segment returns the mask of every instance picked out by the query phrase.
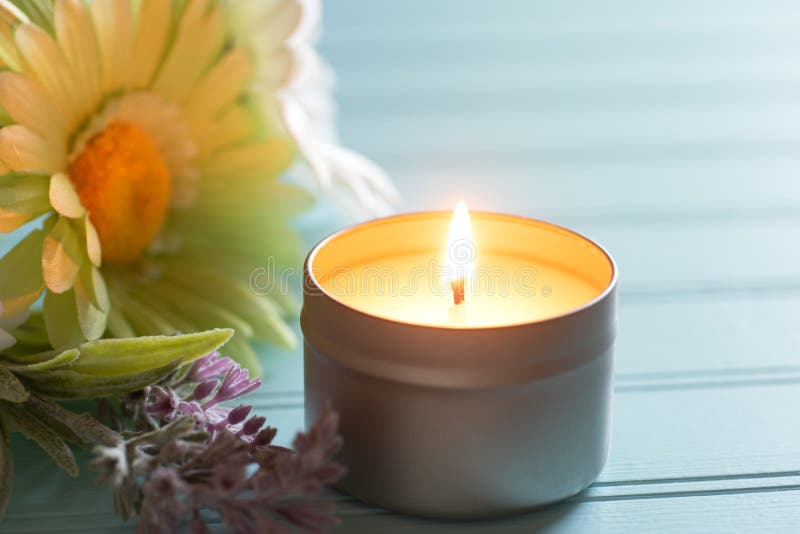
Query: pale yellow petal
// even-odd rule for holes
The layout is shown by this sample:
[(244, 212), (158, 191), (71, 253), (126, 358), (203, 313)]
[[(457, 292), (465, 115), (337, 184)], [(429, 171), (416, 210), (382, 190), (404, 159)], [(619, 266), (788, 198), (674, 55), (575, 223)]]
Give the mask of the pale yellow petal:
[(87, 213), (84, 219), (85, 231), (85, 235), (87, 254), (92, 264), (98, 267), (101, 266), (102, 258), (100, 241), (99, 240), (99, 236), (94, 226), (91, 222)]
[(0, 6), (0, 65), (16, 71), (21, 70), (21, 66), (19, 54), (14, 39), (14, 31), (16, 26), (22, 22), (28, 22), (27, 16), (15, 6), (9, 2), (3, 2)]
[(166, 60), (159, 71), (153, 86), (155, 91), (177, 101), (181, 101), (187, 97), (196, 83), (220, 51), (225, 42), (226, 35), (224, 15), (221, 6), (216, 4), (209, 6), (208, 0), (190, 0), (184, 11), (175, 39)]
[(62, 114), (56, 107), (37, 81), (30, 77), (17, 73), (7, 71), (0, 73), (0, 105), (11, 117), (16, 122), (26, 126), (41, 136), (53, 139), (63, 138), (67, 135)]
[(60, 214), (66, 217), (73, 218), (83, 217), (87, 212), (82, 205), (79, 197), (70, 180), (65, 174), (57, 173), (51, 178), (49, 192), (50, 205)]
[(171, 2), (160, 0), (143, 0), (140, 10), (137, 33), (133, 51), (133, 56), (130, 68), (128, 81), (130, 86), (136, 88), (141, 88), (149, 85), (152, 80), (158, 66), (163, 58), (172, 17), (172, 7)]
[(260, 63), (260, 67), (258, 73), (259, 82), (267, 89), (275, 90), (284, 87), (294, 78), (297, 73), (298, 60), (294, 51), (286, 46), (277, 50), (269, 56), (264, 58)]
[(81, 100), (74, 77), (67, 64), (65, 56), (52, 37), (39, 27), (31, 24), (21, 24), (15, 32), (15, 38), (17, 45), (27, 69), (35, 76), (48, 96), (65, 115), (66, 123), (68, 130), (76, 126), (93, 104)]
[(278, 3), (275, 7), (264, 14), (256, 24), (258, 35), (255, 37), (256, 41), (256, 48), (261, 52), (266, 52), (280, 46), (296, 31), (303, 18), (303, 9), (299, 0), (286, 0)]
[(57, 39), (67, 61), (75, 75), (75, 82), (80, 89), (80, 93), (85, 100), (96, 105), (100, 102), (101, 94), (101, 87), (100, 80), (101, 68), (98, 47), (95, 35), (95, 30), (90, 13), (79, 0), (61, 0), (55, 4), (55, 27)]
[(241, 104), (230, 108), (216, 118), (207, 118), (193, 123), (192, 132), (197, 144), (199, 157), (208, 156), (219, 149), (232, 147), (243, 143), (251, 138), (257, 130), (258, 124), (253, 110), (245, 109)]
[(276, 137), (256, 143), (219, 152), (201, 162), (201, 170), (206, 178), (214, 177), (227, 179), (238, 174), (245, 176), (255, 174), (274, 175), (284, 170), (291, 162), (293, 151), (291, 145), (286, 139)]
[(9, 169), (19, 172), (42, 172), (50, 174), (54, 174), (62, 169), (66, 158), (64, 147), (53, 142), (49, 142), (26, 127), (21, 125), (11, 125), (0, 129), (0, 159)]
[(251, 70), (250, 62), (244, 52), (239, 49), (232, 49), (202, 78), (186, 102), (184, 107), (186, 115), (191, 118), (213, 116), (230, 104), (241, 94), (250, 76)]
[(132, 8), (130, 0), (95, 0), (91, 6), (91, 12), (95, 25), (99, 47), (102, 69), (102, 79), (101, 86), (104, 92), (112, 91), (124, 86), (133, 55), (134, 39), (134, 21)]
[(76, 235), (67, 218), (60, 217), (53, 228), (47, 235), (44, 241), (42, 256), (42, 273), (48, 289), (55, 293), (63, 293), (72, 287), (78, 274), (83, 258), (78, 236)]
[(107, 306), (105, 311), (98, 306), (95, 292), (100, 286), (107, 303), (107, 295), (102, 277), (94, 278), (93, 273), (97, 270), (84, 268), (80, 276), (75, 281), (74, 290), (78, 321), (81, 332), (86, 339), (91, 340), (98, 339), (105, 332), (107, 316)]

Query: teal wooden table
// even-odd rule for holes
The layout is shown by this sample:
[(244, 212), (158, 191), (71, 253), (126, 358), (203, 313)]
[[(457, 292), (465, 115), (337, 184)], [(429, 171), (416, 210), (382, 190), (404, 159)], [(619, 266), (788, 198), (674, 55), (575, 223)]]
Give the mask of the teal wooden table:
[[(338, 71), (342, 140), (383, 164), (400, 185), (407, 209), (449, 208), (462, 196), (473, 207), (550, 219), (586, 233), (608, 247), (621, 268), (620, 329), (617, 348), (612, 452), (608, 465), (595, 485), (568, 502), (531, 514), (489, 522), (426, 521), (363, 506), (332, 492), (325, 497), (340, 503), (341, 533), (408, 532), (793, 532), (800, 532), (800, 5), (797, 1), (683, 0), (656, 3), (634, 0), (531, 2), (524, 0), (407, 0), (403, 2), (340, 0), (328, 4), (323, 51)], [(90, 472), (71, 482), (22, 439), (14, 441), (18, 478), (3, 532), (99, 532), (131, 530), (112, 515), (111, 496), (93, 487)], [(254, 402), (286, 443), (303, 422), (301, 353), (265, 351), (266, 385)], [(310, 242), (340, 224), (320, 211), (303, 223)]]

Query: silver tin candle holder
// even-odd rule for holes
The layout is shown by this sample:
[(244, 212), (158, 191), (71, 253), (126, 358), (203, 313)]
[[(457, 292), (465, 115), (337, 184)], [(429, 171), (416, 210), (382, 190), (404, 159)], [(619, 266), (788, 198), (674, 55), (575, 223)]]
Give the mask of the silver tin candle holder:
[(327, 290), (324, 278), (333, 266), (345, 267), (358, 256), (377, 258), (405, 250), (442, 247), (441, 237), (450, 214), (435, 212), (397, 216), (353, 227), (328, 237), (311, 251), (304, 266), (305, 295), (301, 320), (305, 341), (305, 403), (307, 424), (314, 422), (328, 400), (339, 413), (344, 446), (339, 459), (350, 469), (339, 489), (369, 504), (418, 515), (444, 517), (479, 517), (525, 511), (572, 496), (587, 487), (602, 471), (609, 451), (612, 390), (613, 347), (617, 324), (617, 269), (611, 257), (598, 245), (575, 233), (541, 221), (489, 213), (473, 214), (473, 224), (498, 240), (500, 248), (517, 248), (534, 262), (545, 261), (585, 278), (597, 288), (596, 296), (564, 313), (534, 321), (490, 327), (452, 328), (392, 320), (351, 305)]

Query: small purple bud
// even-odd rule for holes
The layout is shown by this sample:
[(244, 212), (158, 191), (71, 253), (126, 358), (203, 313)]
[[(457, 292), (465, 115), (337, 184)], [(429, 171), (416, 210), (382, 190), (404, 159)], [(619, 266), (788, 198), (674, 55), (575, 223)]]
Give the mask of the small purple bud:
[(237, 407), (232, 409), (228, 415), (227, 420), (228, 424), (232, 425), (236, 425), (244, 421), (249, 414), (252, 409), (252, 406), (245, 405), (241, 405)]
[(257, 433), (264, 424), (266, 419), (261, 416), (254, 416), (244, 423), (242, 428), (241, 433), (245, 435), (252, 435)]
[(271, 444), (277, 433), (277, 429), (273, 427), (267, 427), (260, 430), (254, 440), (252, 445), (259, 447), (263, 447)]
[(207, 380), (198, 384), (194, 390), (193, 395), (196, 400), (201, 400), (209, 396), (213, 392), (217, 385), (218, 381), (214, 379), (210, 379), (212, 380)]

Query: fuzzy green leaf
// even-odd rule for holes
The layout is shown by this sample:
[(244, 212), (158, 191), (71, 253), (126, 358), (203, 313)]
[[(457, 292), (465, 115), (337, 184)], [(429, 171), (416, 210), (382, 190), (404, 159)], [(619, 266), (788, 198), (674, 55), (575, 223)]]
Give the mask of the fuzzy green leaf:
[(96, 376), (111, 377), (131, 375), (164, 367), (172, 363), (183, 364), (197, 359), (217, 349), (232, 337), (233, 331), (229, 329), (215, 329), (203, 332), (174, 336), (157, 336), (122, 339), (105, 339), (84, 343), (79, 347), (80, 356), (71, 369), (79, 373)]
[(10, 445), (8, 437), (8, 433), (5, 428), (0, 418), (0, 521), (4, 516), (5, 512), (11, 493), (11, 487), (13, 475), (13, 468)]
[(61, 399), (92, 399), (121, 394), (137, 390), (157, 382), (171, 373), (183, 362), (177, 360), (162, 367), (149, 370), (144, 372), (113, 376), (103, 376), (83, 374), (69, 369), (59, 369), (24, 377), (31, 390), (46, 397)]
[(14, 372), (23, 376), (38, 372), (43, 372), (67, 366), (74, 362), (80, 355), (79, 349), (69, 349), (44, 361), (39, 362), (26, 365), (9, 366)]
[(31, 395), (25, 406), (36, 414), (36, 416), (60, 434), (64, 438), (77, 444), (82, 445), (92, 444), (97, 445), (114, 446), (122, 440), (121, 436), (101, 423), (94, 417), (88, 413), (78, 414), (67, 409), (52, 401)]
[(10, 370), (4, 366), (0, 366), (0, 399), (16, 403), (20, 403), (26, 401), (28, 397), (28, 393), (24, 386)]
[(34, 441), (63, 469), (71, 476), (75, 477), (78, 473), (78, 465), (72, 452), (61, 437), (53, 430), (37, 418), (34, 413), (17, 404), (3, 403), (2, 408), (4, 418), (11, 424), (13, 429), (19, 431), (29, 439)]

